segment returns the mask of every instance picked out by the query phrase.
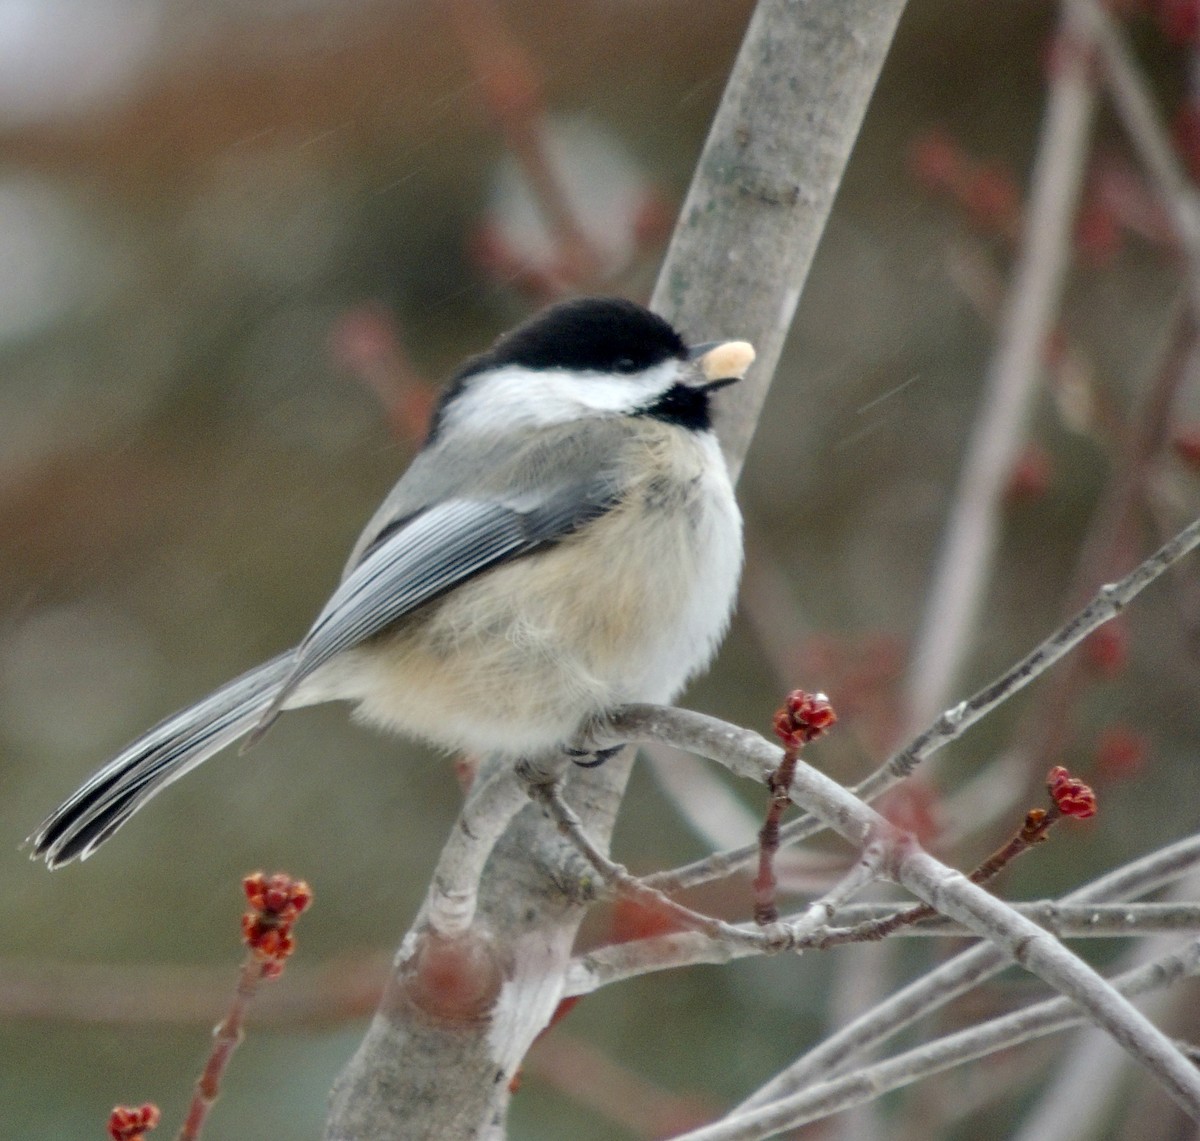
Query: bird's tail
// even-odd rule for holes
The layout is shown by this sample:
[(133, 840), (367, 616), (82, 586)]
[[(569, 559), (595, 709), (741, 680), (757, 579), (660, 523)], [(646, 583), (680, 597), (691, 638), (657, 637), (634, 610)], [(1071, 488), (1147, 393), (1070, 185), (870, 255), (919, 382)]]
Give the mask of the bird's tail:
[(231, 681), (200, 702), (174, 714), (129, 744), (116, 758), (100, 769), (42, 823), (27, 842), (33, 845), (32, 859), (44, 859), (52, 869), (78, 858), (85, 859), (127, 821), (149, 799), (202, 762), (249, 732), (272, 702), (292, 668), (294, 651), (288, 651)]

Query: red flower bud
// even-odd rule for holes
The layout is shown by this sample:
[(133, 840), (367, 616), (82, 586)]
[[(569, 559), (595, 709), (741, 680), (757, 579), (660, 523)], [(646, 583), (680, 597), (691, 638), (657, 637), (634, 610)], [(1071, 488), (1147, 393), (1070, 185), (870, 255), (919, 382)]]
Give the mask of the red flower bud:
[(1047, 786), (1052, 800), (1060, 813), (1080, 819), (1086, 819), (1096, 814), (1097, 806), (1094, 791), (1083, 782), (1075, 778), (1062, 766), (1054, 766), (1047, 775)]
[(828, 730), (838, 720), (835, 711), (824, 694), (810, 694), (805, 691), (797, 689), (788, 694), (783, 707), (775, 713), (773, 723), (776, 734), (787, 749), (796, 750)]
[(155, 1128), (160, 1119), (160, 1111), (153, 1103), (146, 1103), (139, 1107), (116, 1106), (112, 1111), (108, 1123), (108, 1132), (113, 1141), (141, 1141), (145, 1133)]
[(291, 930), (295, 920), (312, 902), (312, 892), (306, 883), (281, 873), (268, 877), (258, 872), (244, 878), (243, 885), (246, 896), (253, 909), (242, 916), (243, 941), (262, 963), (262, 975), (269, 978), (278, 977), (295, 946)]
[(312, 891), (304, 880), (296, 880), (282, 872), (268, 877), (259, 871), (244, 878), (243, 886), (248, 901), (255, 910), (290, 922), (308, 907), (312, 900)]

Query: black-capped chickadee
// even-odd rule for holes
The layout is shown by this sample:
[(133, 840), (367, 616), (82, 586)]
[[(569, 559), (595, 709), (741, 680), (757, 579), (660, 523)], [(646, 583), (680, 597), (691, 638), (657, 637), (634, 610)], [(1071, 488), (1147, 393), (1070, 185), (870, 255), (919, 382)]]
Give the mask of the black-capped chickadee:
[(515, 329), (458, 370), (440, 400), (425, 444), (360, 536), (339, 585), (301, 643), (155, 726), (89, 779), (32, 835), (33, 855), (53, 867), (88, 856), (152, 796), (216, 752), (245, 736), (254, 741), (282, 709), (339, 699), (355, 702), (359, 717), (451, 750), (528, 757), (559, 749), (585, 756), (605, 713), (627, 702), (667, 702), (710, 660), (729, 623), (742, 563), (741, 519), (710, 419), (710, 393), (743, 377), (755, 354), (745, 341), (688, 347), (668, 322), (626, 299), (579, 299), (554, 306)]

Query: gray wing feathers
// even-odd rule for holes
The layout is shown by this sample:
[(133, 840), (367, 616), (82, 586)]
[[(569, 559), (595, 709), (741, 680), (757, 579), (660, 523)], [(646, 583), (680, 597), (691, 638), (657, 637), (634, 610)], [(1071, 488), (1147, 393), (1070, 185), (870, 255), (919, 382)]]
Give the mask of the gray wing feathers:
[(486, 570), (562, 538), (614, 506), (619, 497), (609, 476), (600, 476), (583, 483), (562, 488), (538, 505), (524, 508), (493, 502), (453, 500), (428, 509), (380, 540), (350, 572), (329, 601), (297, 651), (291, 672), (248, 739), (251, 745), (267, 729), (295, 687), (335, 655), (366, 640), (425, 603)]
[(307, 674), (341, 650), (357, 644), (450, 587), (521, 550), (527, 539), (521, 516), (501, 504), (451, 502), (418, 516), (374, 548), (336, 590), (303, 642), (295, 671)]
[(292, 668), (295, 650), (281, 655), (227, 683), (204, 700), (169, 717), (128, 745), (115, 759), (97, 772), (44, 822), (30, 838), (33, 858), (44, 858), (51, 868), (78, 858), (85, 858), (117, 829), (147, 800), (221, 749), (246, 734), (269, 704)]
[(516, 509), (546, 503), (582, 483), (583, 473), (613, 473), (620, 465), (620, 456), (630, 440), (629, 421), (624, 417), (612, 417), (544, 427), (533, 432), (522, 431), (494, 434), (451, 435), (420, 453), (366, 525), (347, 562), (343, 577), (347, 577), (386, 534), (392, 533), (435, 505), (459, 501), (505, 504)]

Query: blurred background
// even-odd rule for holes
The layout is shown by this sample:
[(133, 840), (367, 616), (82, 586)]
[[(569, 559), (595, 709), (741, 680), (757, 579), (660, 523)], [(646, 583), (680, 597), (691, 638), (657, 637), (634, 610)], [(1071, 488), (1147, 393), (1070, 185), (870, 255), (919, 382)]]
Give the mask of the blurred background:
[[(0, 0), (0, 1133), (11, 1138), (99, 1138), (112, 1104), (154, 1099), (175, 1127), (237, 973), (241, 875), (258, 867), (306, 877), (317, 894), (294, 961), (234, 1061), (210, 1135), (317, 1139), (328, 1088), (360, 1036), (380, 967), (412, 918), (461, 795), (449, 761), (351, 725), (341, 707), (289, 713), (250, 755), (222, 754), (157, 801), (91, 862), (50, 875), (18, 850), (19, 841), (97, 765), (140, 729), (298, 639), (326, 597), (359, 530), (413, 453), (434, 386), (463, 358), (548, 299), (575, 288), (645, 298), (750, 12), (747, 0), (598, 0), (592, 3), (334, 0)], [(739, 490), (752, 540), (744, 604), (717, 666), (686, 703), (762, 730), (791, 685), (829, 692), (843, 723), (810, 757), (842, 780), (864, 776), (900, 738), (907, 659), (994, 336), (1043, 105), (1057, 8), (1040, 0), (910, 0), (817, 259)], [(1200, 406), (1174, 242), (1108, 109), (1100, 111), (1066, 302), (1029, 441), (1011, 478), (1002, 547), (961, 690), (965, 694), (1043, 637), (1102, 578), (1132, 565), (1200, 506)], [(940, 772), (890, 805), (942, 854), (967, 868), (1019, 822), (1047, 762), (1067, 764), (1098, 786), (1103, 813), (1012, 873), (1006, 891), (1041, 896), (1190, 830), (1200, 798), (1196, 564), (1187, 563), (1082, 652), (1066, 681), (1038, 684), (960, 742)], [(658, 975), (589, 997), (536, 1049), (512, 1111), (513, 1137), (615, 1139), (661, 1136), (737, 1101), (839, 1017), (839, 953)], [(1123, 19), (1186, 161), (1196, 158), (1194, 4), (1124, 4)], [(615, 841), (615, 856), (639, 872), (705, 854), (706, 839), (640, 766)], [(938, 1085), (940, 1118), (922, 1136), (1009, 1136), (1014, 1094), (1051, 1056), (1052, 1042), (1006, 1063), (1017, 1086), (987, 1086), (972, 1067)], [(1166, 410), (1136, 468), (1136, 500), (1100, 555), (1082, 557), (1150, 393), (1166, 387)], [(1010, 756), (996, 818), (952, 798), (997, 758)], [(735, 919), (750, 914), (748, 881), (738, 878), (692, 900)], [(925, 940), (888, 961), (899, 979), (941, 952)], [(1127, 1103), (1146, 1116), (1169, 1112), (1138, 1078)], [(1015, 974), (962, 1017), (1032, 986)], [(726, 786), (753, 820), (763, 809), (758, 790)], [(932, 1099), (927, 1085), (903, 1103), (910, 1128)], [(586, 937), (611, 938), (613, 916), (599, 913)], [(695, 340), (739, 335), (720, 328), (685, 330)]]

